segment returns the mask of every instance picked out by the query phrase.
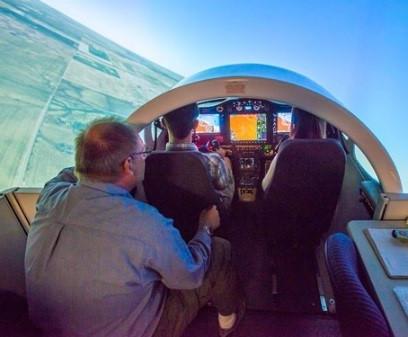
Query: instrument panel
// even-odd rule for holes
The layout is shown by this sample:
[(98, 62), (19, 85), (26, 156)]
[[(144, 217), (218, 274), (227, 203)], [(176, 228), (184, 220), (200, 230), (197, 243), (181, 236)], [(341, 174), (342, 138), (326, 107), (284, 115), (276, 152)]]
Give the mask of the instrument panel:
[(199, 114), (199, 125), (196, 131), (197, 134), (205, 136), (222, 136), (222, 142), (224, 145), (241, 144), (271, 144), (278, 143), (283, 136), (289, 134), (291, 126), (291, 106), (258, 99), (235, 99), (231, 98), (221, 102), (217, 101), (198, 104)]
[(199, 115), (199, 124), (196, 130), (196, 141), (199, 146), (207, 143), (212, 139), (216, 139), (221, 146), (230, 150), (232, 154), (231, 158), (233, 165), (238, 195), (241, 201), (254, 201), (262, 179), (268, 169), (278, 144), (289, 136), (291, 128), (291, 106), (265, 100), (248, 98), (227, 98), (229, 99), (198, 103)]

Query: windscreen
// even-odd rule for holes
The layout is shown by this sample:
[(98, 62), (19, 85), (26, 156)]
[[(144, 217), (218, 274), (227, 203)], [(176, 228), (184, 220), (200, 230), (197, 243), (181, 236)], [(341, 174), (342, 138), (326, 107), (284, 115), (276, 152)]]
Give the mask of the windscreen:
[(266, 114), (240, 114), (238, 115), (230, 115), (230, 137), (231, 141), (267, 141), (266, 122)]
[(219, 133), (220, 131), (220, 118), (219, 114), (199, 114), (198, 119), (199, 123), (197, 128), (196, 129), (196, 133)]
[(292, 113), (290, 112), (278, 112), (277, 115), (277, 127), (276, 132), (279, 133), (289, 133), (291, 129), (291, 125)]

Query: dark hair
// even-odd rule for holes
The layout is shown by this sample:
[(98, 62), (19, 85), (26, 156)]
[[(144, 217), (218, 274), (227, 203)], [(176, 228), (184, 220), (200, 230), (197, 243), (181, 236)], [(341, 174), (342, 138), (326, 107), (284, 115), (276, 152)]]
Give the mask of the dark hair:
[(78, 135), (75, 140), (76, 151), (75, 160), (75, 169), (80, 177), (108, 182), (115, 182), (121, 173), (121, 164), (134, 149), (136, 143), (137, 145), (137, 136), (130, 126), (114, 118), (105, 118), (96, 120), (90, 123), (89, 126)]
[(181, 139), (187, 137), (193, 128), (194, 122), (197, 118), (199, 113), (198, 109), (195, 103), (193, 103), (174, 110), (167, 114), (163, 117), (166, 125), (169, 130), (176, 138)]
[(292, 115), (292, 123), (294, 124), (294, 128), (291, 134), (292, 138), (304, 138), (317, 139), (322, 138), (321, 130), (319, 123), (319, 118), (315, 116), (308, 112), (298, 108), (293, 108)]

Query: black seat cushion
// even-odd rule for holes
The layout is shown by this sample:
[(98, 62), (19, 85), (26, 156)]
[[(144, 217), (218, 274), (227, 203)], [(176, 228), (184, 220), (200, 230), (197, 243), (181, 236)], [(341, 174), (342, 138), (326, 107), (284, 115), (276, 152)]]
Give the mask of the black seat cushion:
[(25, 297), (16, 294), (7, 290), (0, 289), (0, 336), (17, 337), (38, 337), (41, 335), (39, 330), (35, 328), (33, 324), (29, 320), (27, 303)]
[(19, 321), (24, 318), (28, 316), (28, 312), (27, 303), (25, 298), (10, 291), (4, 290), (0, 290), (0, 305), (1, 311), (0, 320), (2, 323), (9, 322), (13, 322)]
[(321, 236), (329, 227), (336, 207), (342, 184), (345, 166), (345, 153), (337, 141), (329, 139), (296, 139), (286, 141), (280, 146), (277, 156), (274, 170), (271, 181), (265, 192), (262, 215), (264, 224), (270, 237), (277, 243), (287, 247), (291, 244), (306, 245), (316, 245)]
[(356, 251), (352, 240), (346, 235), (342, 233), (336, 233), (328, 238), (326, 242), (326, 261), (336, 300), (336, 309), (342, 333), (344, 337), (390, 337), (391, 335), (385, 319), (379, 308), (363, 284)]
[(204, 154), (197, 151), (159, 151), (151, 154), (147, 157), (144, 184), (145, 191), (148, 201), (167, 217), (174, 219), (175, 225), (180, 231), (183, 237), (186, 241), (190, 240), (194, 235), (197, 229), (199, 215), (201, 210), (211, 205), (218, 205), (220, 200), (212, 184), (207, 161)]

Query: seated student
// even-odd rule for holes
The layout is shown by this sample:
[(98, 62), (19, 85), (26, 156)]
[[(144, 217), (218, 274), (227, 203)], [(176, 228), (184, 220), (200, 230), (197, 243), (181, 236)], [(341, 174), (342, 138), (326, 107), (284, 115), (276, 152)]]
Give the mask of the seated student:
[(45, 336), (61, 337), (74, 336), (90, 336), (179, 337), (201, 308), (211, 301), (218, 310), (219, 336), (227, 336), (236, 328), (244, 312), (244, 304), (231, 258), (231, 248), (228, 241), (210, 235), (220, 225), (219, 216), (215, 207), (202, 211), (195, 236), (188, 244), (181, 237), (172, 220), (164, 217), (153, 207), (132, 197), (130, 193), (143, 179), (146, 152), (142, 140), (128, 125), (111, 119), (96, 120), (76, 138), (75, 168), (67, 168), (45, 185), (37, 203), (37, 212), (28, 235), (25, 259), (25, 270), (27, 293), (30, 316), (35, 325), (42, 329)]
[[(191, 104), (175, 110), (165, 115), (163, 119), (163, 126), (167, 129), (169, 137), (169, 141), (166, 145), (166, 151), (198, 151), (197, 147), (192, 141), (194, 131), (198, 125), (198, 109), (196, 104)], [(225, 210), (229, 209), (234, 195), (235, 187), (230, 159), (226, 155), (226, 151), (221, 148), (215, 152), (210, 152), (204, 154), (208, 161), (213, 185), (217, 192), (221, 197), (223, 206)]]
[[(288, 139), (319, 139), (323, 138), (320, 123), (320, 119), (310, 113), (298, 108), (293, 108), (292, 113), (292, 119), (291, 130), (290, 135)], [(264, 192), (269, 185), (272, 178), (273, 173), (276, 162), (276, 156), (275, 156), (262, 182), (262, 188)]]

